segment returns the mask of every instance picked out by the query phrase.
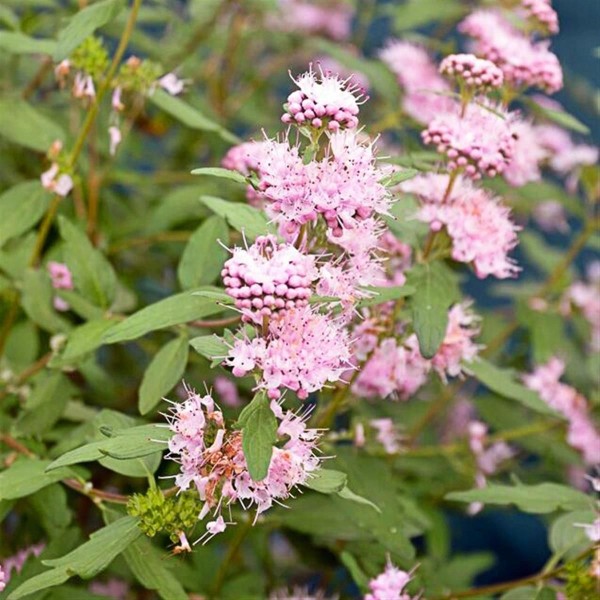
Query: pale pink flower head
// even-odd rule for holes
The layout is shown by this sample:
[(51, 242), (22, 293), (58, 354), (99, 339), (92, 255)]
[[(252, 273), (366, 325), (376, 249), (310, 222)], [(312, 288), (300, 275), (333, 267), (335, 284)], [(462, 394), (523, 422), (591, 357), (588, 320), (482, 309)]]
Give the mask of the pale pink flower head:
[(570, 286), (565, 295), (563, 302), (571, 305), (577, 308), (589, 324), (591, 332), (590, 348), (594, 351), (600, 351), (600, 280), (594, 275), (600, 265), (600, 261), (594, 261), (590, 266), (588, 273), (588, 281), (576, 281)]
[(412, 578), (411, 574), (403, 571), (393, 565), (389, 559), (384, 571), (369, 582), (369, 592), (365, 595), (364, 600), (415, 600), (405, 592), (405, 588)]
[(270, 319), (266, 338), (238, 339), (230, 350), (226, 362), (227, 366), (232, 366), (234, 375), (243, 376), (256, 369), (259, 374), (259, 387), (266, 389), (270, 398), (279, 398), (281, 387), (295, 391), (299, 398), (304, 399), (311, 393), (322, 389), (325, 385), (339, 381), (342, 375), (350, 366), (350, 343), (346, 329), (340, 320), (318, 312), (310, 306), (303, 306), (288, 310), (284, 313), (273, 315)]
[(395, 75), (404, 92), (402, 101), (405, 112), (418, 122), (427, 123), (440, 113), (449, 111), (458, 103), (447, 95), (452, 91), (449, 84), (439, 73), (435, 63), (427, 51), (421, 46), (407, 41), (393, 40), (379, 53), (379, 57)]
[(129, 584), (121, 579), (112, 578), (106, 581), (94, 581), (90, 583), (89, 590), (94, 594), (111, 598), (115, 600), (126, 600), (130, 589)]
[(546, 41), (533, 42), (527, 37), (512, 26), (497, 10), (475, 10), (457, 26), (460, 32), (473, 38), (470, 50), (475, 54), (493, 62), (502, 69), (505, 82), (517, 89), (532, 87), (537, 87), (549, 93), (555, 93), (563, 87), (563, 74), (558, 58), (550, 50)]
[(234, 248), (231, 259), (227, 260), (221, 273), (227, 292), (235, 301), (235, 306), (242, 311), (243, 321), (262, 323), (263, 317), (268, 317), (276, 312), (306, 305), (311, 294), (311, 284), (316, 275), (314, 256), (300, 253), (293, 245), (277, 242), (276, 236), (268, 235), (258, 237), (248, 249)]
[(167, 92), (171, 95), (175, 96), (180, 94), (185, 90), (186, 80), (180, 79), (176, 74), (172, 73), (167, 73), (158, 80), (158, 85)]
[(75, 76), (72, 92), (73, 97), (78, 98), (86, 98), (93, 100), (96, 95), (93, 79), (90, 75), (85, 75), (84, 73), (78, 72)]
[(513, 129), (516, 117), (501, 107), (482, 98), (478, 103), (470, 103), (463, 115), (459, 109), (439, 115), (431, 121), (421, 135), (424, 143), (434, 145), (440, 154), (445, 154), (448, 160), (448, 170), (453, 171), (461, 168), (466, 175), (474, 179), (480, 178), (482, 174), (492, 177), (503, 172), (512, 159), (514, 147)]
[(53, 289), (61, 289), (72, 290), (74, 286), (71, 272), (66, 264), (53, 261), (49, 261), (47, 265), (48, 272), (51, 278)]
[[(370, 85), (369, 79), (364, 73), (353, 71), (332, 57), (327, 55), (322, 55), (314, 59), (313, 63), (319, 65), (320, 69), (327, 75), (333, 74), (344, 80), (349, 79), (360, 89), (365, 91), (369, 89)], [(347, 50), (352, 51), (352, 47), (348, 47)]]
[(42, 553), (46, 546), (44, 542), (39, 543), (23, 548), (13, 555), (2, 560), (0, 564), (0, 592), (3, 591), (6, 586), (9, 582), (13, 571), (19, 574), (30, 557), (38, 557)]
[(400, 451), (401, 446), (400, 443), (401, 437), (392, 419), (388, 418), (381, 418), (377, 419), (373, 419), (368, 423), (377, 431), (376, 440), (381, 443), (388, 454), (394, 454)]
[(126, 108), (121, 99), (122, 97), (122, 88), (118, 85), (113, 91), (111, 99), (111, 103), (112, 109), (116, 112), (121, 112)]
[(317, 2), (305, 0), (279, 0), (279, 11), (271, 17), (270, 23), (274, 26), (284, 30), (307, 34), (320, 34), (337, 41), (345, 40), (351, 35), (353, 11), (347, 3), (339, 0), (329, 0), (322, 2)]
[(562, 203), (557, 200), (546, 200), (535, 205), (532, 211), (532, 216), (539, 228), (547, 232), (553, 232), (568, 233), (570, 229), (567, 218), (566, 211)]
[(547, 152), (541, 143), (536, 133), (536, 129), (527, 121), (515, 120), (511, 126), (511, 131), (514, 142), (511, 160), (505, 168), (503, 172), (503, 176), (510, 185), (517, 187), (523, 186), (527, 183), (537, 181), (541, 179), (540, 167), (541, 163), (547, 158)]
[(452, 241), (452, 258), (458, 262), (471, 263), (478, 278), (484, 278), (491, 275), (500, 278), (514, 277), (520, 271), (508, 254), (518, 243), (517, 233), (519, 229), (510, 218), (510, 209), (506, 207), (486, 190), (476, 188), (467, 180), (459, 178), (446, 202), (442, 202), (449, 177), (442, 175), (428, 174), (416, 177), (402, 184), (402, 190), (416, 195), (422, 204), (417, 216), (421, 220), (430, 224), (431, 230), (437, 231), (444, 227)]
[(502, 87), (503, 81), (503, 72), (492, 62), (485, 59), (478, 58), (472, 54), (452, 54), (444, 58), (441, 63), (439, 69), (442, 74), (458, 82), (460, 87), (465, 87), (471, 90), (481, 92), (485, 92)]
[(121, 132), (119, 128), (115, 126), (111, 126), (108, 128), (109, 138), (109, 154), (113, 157), (116, 153), (117, 149), (120, 144), (122, 140), (122, 136)]
[(59, 165), (55, 162), (53, 162), (48, 170), (43, 173), (40, 177), (40, 180), (43, 187), (49, 191), (63, 197), (67, 196), (73, 188), (73, 181), (70, 175), (60, 172)]
[(481, 347), (473, 342), (473, 338), (479, 334), (479, 317), (470, 310), (470, 303), (455, 304), (449, 311), (446, 334), (443, 341), (435, 355), (431, 360), (432, 367), (445, 382), (448, 376), (453, 377), (461, 376), (466, 370), (465, 363), (469, 363), (476, 359)]
[(0, 592), (4, 591), (8, 582), (8, 577), (3, 568), (1, 564), (0, 565)]
[(533, 27), (543, 34), (554, 35), (559, 32), (559, 23), (558, 16), (552, 5), (551, 0), (520, 0), (523, 14)]
[(594, 543), (600, 542), (600, 517), (598, 517), (590, 524), (575, 524), (575, 525), (584, 529), (586, 537)]
[[(223, 158), (221, 164), (224, 168), (237, 171), (245, 176), (249, 176), (254, 173), (259, 175), (259, 158), (264, 150), (270, 143), (267, 139), (260, 141), (252, 141), (239, 144), (230, 148)], [(248, 185), (246, 189), (246, 197), (250, 204), (262, 209), (263, 205), (259, 192), (256, 191), (252, 185)]]
[(291, 93), (288, 97), (282, 121), (287, 124), (309, 125), (318, 129), (326, 126), (328, 130), (334, 132), (344, 128), (352, 129), (358, 125), (359, 104), (365, 101), (359, 87), (352, 83), (352, 78), (342, 79), (332, 73), (324, 73), (321, 69), (319, 74), (312, 70), (312, 64), (309, 70), (293, 80), (299, 89)]
[(226, 377), (220, 375), (215, 378), (214, 383), (214, 389), (226, 406), (233, 407), (240, 406), (241, 403), (237, 387), (234, 382)]

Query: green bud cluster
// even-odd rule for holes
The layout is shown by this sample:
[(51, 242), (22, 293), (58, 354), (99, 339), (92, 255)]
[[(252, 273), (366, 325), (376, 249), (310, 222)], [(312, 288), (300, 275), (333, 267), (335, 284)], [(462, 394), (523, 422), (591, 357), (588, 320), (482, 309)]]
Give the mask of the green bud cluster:
[(99, 80), (108, 67), (109, 61), (108, 54), (101, 39), (92, 35), (86, 39), (78, 48), (76, 48), (70, 58), (70, 62), (75, 69), (82, 71), (88, 74), (95, 80)]
[(195, 493), (186, 493), (176, 496), (166, 497), (158, 488), (150, 488), (146, 494), (134, 494), (130, 499), (127, 505), (127, 513), (140, 519), (139, 526), (147, 536), (153, 537), (158, 533), (167, 533), (173, 542), (178, 542), (178, 532), (191, 530), (197, 522), (198, 516), (202, 507), (201, 502)]
[(163, 67), (158, 63), (148, 60), (141, 60), (134, 57), (121, 65), (116, 80), (116, 85), (126, 91), (139, 93), (143, 95), (147, 95), (156, 81), (163, 73)]
[(581, 561), (571, 563), (565, 566), (566, 578), (566, 582), (565, 591), (567, 600), (597, 600), (598, 596), (598, 581), (590, 572), (590, 566), (585, 562)]

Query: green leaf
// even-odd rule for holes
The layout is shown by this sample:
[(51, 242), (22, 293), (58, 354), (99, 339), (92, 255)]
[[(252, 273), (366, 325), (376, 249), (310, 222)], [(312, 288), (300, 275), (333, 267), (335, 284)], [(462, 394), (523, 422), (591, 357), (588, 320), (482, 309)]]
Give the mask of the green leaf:
[(483, 358), (479, 358), (469, 364), (469, 371), (484, 385), (492, 391), (502, 396), (516, 401), (534, 411), (547, 416), (559, 417), (559, 415), (552, 409), (534, 392), (523, 385), (515, 381), (512, 371), (499, 368)]
[(105, 569), (115, 558), (137, 540), (143, 534), (137, 525), (137, 519), (129, 516), (125, 516), (91, 534), (89, 540), (71, 552), (60, 558), (44, 560), (43, 564), (54, 568), (31, 578), (10, 594), (9, 600), (16, 600), (34, 592), (58, 585), (76, 575), (84, 579), (89, 579)]
[(21, 458), (16, 461), (7, 469), (0, 473), (0, 500), (8, 500), (25, 497), (64, 478), (72, 477), (74, 474), (72, 470), (68, 469), (57, 469), (50, 473), (45, 472), (47, 467), (52, 463), (48, 460), (41, 460), (30, 458)]
[(4, 97), (0, 99), (0, 135), (11, 142), (45, 154), (55, 140), (65, 141), (64, 130), (21, 98)]
[(61, 236), (65, 243), (65, 261), (71, 270), (75, 286), (87, 298), (99, 306), (108, 308), (115, 296), (116, 288), (116, 276), (112, 266), (99, 250), (94, 248), (85, 234), (65, 217), (59, 216), (59, 227)]
[(590, 541), (581, 525), (586, 524), (592, 524), (597, 515), (590, 509), (588, 510), (580, 510), (568, 513), (560, 516), (552, 523), (549, 536), (549, 544), (554, 554), (564, 556), (567, 552), (571, 555), (576, 555), (583, 551), (589, 545)]
[(72, 514), (67, 502), (67, 494), (63, 485), (56, 483), (41, 489), (37, 492), (29, 497), (28, 501), (39, 518), (42, 526), (46, 531), (50, 537), (54, 538), (64, 533), (64, 531), (70, 524), (72, 520)]
[(47, 209), (50, 196), (38, 181), (25, 181), (9, 189), (0, 196), (0, 213), (3, 217), (0, 221), (0, 248), (9, 239), (19, 236), (27, 231), (37, 223)]
[(148, 456), (162, 450), (165, 446), (160, 443), (165, 442), (170, 438), (171, 434), (169, 430), (151, 424), (142, 425), (122, 430), (111, 431), (111, 437), (98, 441), (90, 443), (64, 454), (47, 466), (48, 473), (65, 466), (98, 460), (107, 457), (122, 460), (126, 460)]
[(364, 572), (353, 555), (346, 551), (343, 551), (340, 556), (341, 561), (349, 572), (355, 582), (363, 593), (368, 590), (368, 586), (370, 579)]
[(246, 238), (250, 241), (254, 240), (257, 236), (272, 232), (273, 228), (269, 226), (266, 215), (261, 211), (251, 206), (245, 204), (234, 202), (229, 202), (220, 198), (209, 196), (201, 196), (200, 200), (211, 210), (215, 213), (226, 219), (230, 226), (236, 230), (245, 234)]
[(181, 99), (171, 95), (161, 89), (156, 89), (149, 99), (153, 104), (171, 116), (184, 125), (192, 129), (203, 131), (215, 132), (224, 140), (233, 143), (239, 143), (239, 139), (215, 121), (207, 117), (196, 108), (190, 105)]
[(457, 0), (445, 0), (442, 4), (437, 0), (408, 0), (400, 5), (389, 5), (389, 12), (393, 15), (394, 21), (393, 29), (397, 32), (402, 32), (418, 28), (429, 23), (450, 20), (456, 20), (462, 16), (466, 10)]
[(229, 349), (223, 338), (220, 337), (215, 334), (210, 335), (200, 336), (191, 339), (189, 343), (194, 349), (198, 353), (212, 361), (217, 361), (217, 365), (227, 356)]
[(60, 355), (53, 357), (49, 364), (52, 367), (57, 367), (76, 362), (82, 357), (95, 350), (103, 343), (102, 339), (105, 332), (115, 325), (116, 321), (107, 319), (100, 319), (90, 321), (76, 328), (69, 332), (64, 349)]
[(44, 329), (53, 333), (69, 330), (70, 326), (69, 322), (58, 315), (53, 308), (52, 304), (53, 292), (49, 278), (46, 272), (41, 270), (27, 269), (24, 274), (22, 292), (22, 307), (32, 321)]
[(248, 178), (237, 171), (216, 167), (206, 167), (204, 168), (198, 168), (191, 171), (191, 175), (200, 175), (228, 179), (237, 183), (248, 184)]
[(458, 296), (457, 285), (443, 264), (439, 262), (416, 265), (409, 274), (408, 281), (416, 290), (411, 298), (411, 303), (413, 326), (419, 342), (420, 351), (423, 357), (430, 358), (434, 356), (445, 337), (448, 321), (448, 309)]
[(360, 308), (377, 305), (409, 296), (416, 292), (416, 287), (409, 285), (402, 286), (382, 287), (370, 286), (363, 289), (374, 294), (372, 297), (365, 298), (357, 303), (356, 307)]
[(592, 504), (592, 499), (581, 492), (572, 488), (554, 483), (543, 483), (535, 485), (525, 485), (521, 484), (514, 486), (495, 484), (489, 484), (484, 488), (458, 492), (452, 492), (446, 495), (445, 499), (463, 502), (480, 502), (487, 504), (507, 505), (514, 504), (525, 513), (544, 514), (560, 510), (571, 511), (589, 509)]
[(407, 169), (403, 170), (398, 170), (394, 172), (380, 181), (381, 184), (387, 187), (393, 187), (403, 182), (413, 178), (418, 175), (420, 171), (413, 169)]
[(412, 196), (403, 196), (393, 204), (389, 212), (391, 216), (385, 216), (384, 219), (389, 228), (396, 236), (401, 241), (412, 246), (416, 245), (419, 237), (428, 232), (428, 226), (424, 223), (416, 219), (416, 215), (419, 209), (417, 202)]
[(367, 498), (359, 495), (352, 491), (348, 486), (344, 486), (342, 489), (337, 492), (337, 494), (340, 498), (361, 504), (369, 506), (379, 513), (382, 513), (378, 506)]
[(325, 494), (330, 494), (340, 492), (346, 485), (347, 479), (347, 475), (340, 471), (321, 468), (311, 474), (310, 478), (306, 482), (305, 486), (315, 491)]
[(133, 574), (146, 590), (155, 590), (165, 600), (187, 600), (188, 596), (178, 579), (171, 572), (168, 568), (167, 556), (155, 548), (147, 538), (139, 538), (124, 550), (123, 555)]
[(136, 339), (152, 331), (203, 318), (220, 312), (224, 309), (214, 299), (194, 297), (193, 293), (188, 291), (172, 296), (148, 306), (130, 316), (107, 331), (102, 340), (106, 345)]
[(505, 593), (501, 596), (500, 600), (536, 600), (537, 592), (537, 588), (534, 586), (520, 586), (509, 591)]
[(123, 0), (103, 0), (87, 7), (74, 14), (68, 21), (67, 25), (59, 32), (57, 40), (57, 45), (54, 55), (54, 59), (57, 63), (68, 57), (81, 43), (98, 29), (113, 20), (123, 8)]
[(37, 39), (29, 36), (17, 31), (10, 32), (6, 31), (0, 31), (0, 49), (12, 54), (18, 55), (23, 54), (45, 54), (50, 55), (54, 54), (56, 47), (56, 41), (47, 39)]
[(533, 110), (533, 112), (541, 115), (546, 118), (563, 127), (577, 132), (586, 135), (590, 133), (589, 128), (575, 117), (562, 109), (552, 109), (541, 105), (534, 101), (525, 99), (526, 104)]
[(553, 356), (560, 354), (564, 347), (565, 338), (564, 323), (564, 319), (561, 315), (554, 313), (537, 311), (530, 308), (525, 301), (518, 303), (517, 310), (517, 319), (522, 326), (529, 330), (533, 360), (537, 364), (542, 364), (546, 362)]
[(239, 417), (238, 424), (242, 431), (242, 446), (249, 473), (253, 480), (260, 481), (266, 477), (270, 463), (274, 444), (277, 438), (277, 420), (270, 407), (265, 392), (258, 392), (251, 403), (244, 408)]
[(227, 246), (229, 242), (229, 233), (226, 222), (223, 218), (217, 215), (213, 215), (206, 220), (191, 236), (185, 248), (178, 266), (177, 275), (182, 288), (187, 289), (213, 283), (220, 273), (224, 262), (227, 257), (227, 252), (221, 244)]
[(186, 337), (177, 337), (162, 347), (154, 357), (144, 373), (139, 392), (138, 408), (141, 414), (148, 414), (158, 403), (180, 380), (185, 370), (188, 358), (188, 341)]

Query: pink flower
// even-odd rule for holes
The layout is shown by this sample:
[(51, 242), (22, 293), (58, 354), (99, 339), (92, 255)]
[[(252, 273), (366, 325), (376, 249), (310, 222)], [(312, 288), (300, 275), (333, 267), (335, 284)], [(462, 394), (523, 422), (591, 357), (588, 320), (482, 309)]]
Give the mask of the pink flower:
[(586, 399), (570, 386), (559, 381), (565, 369), (565, 363), (558, 358), (553, 357), (544, 365), (537, 366), (533, 373), (522, 376), (526, 386), (539, 394), (542, 400), (555, 410), (565, 416), (568, 421), (567, 442), (582, 453), (584, 462), (589, 465), (597, 464), (600, 453), (600, 436), (590, 417)]
[[(74, 286), (71, 273), (66, 264), (50, 261), (47, 266), (53, 288), (56, 289), (72, 290)], [(70, 306), (66, 301), (55, 295), (53, 302), (55, 309), (62, 312), (69, 310)]]
[(388, 558), (385, 569), (382, 573), (369, 582), (369, 592), (365, 595), (364, 600), (417, 600), (412, 598), (403, 590), (411, 579), (411, 574), (403, 571), (394, 566)]
[(207, 523), (205, 534), (199, 539), (205, 542), (226, 529), (227, 524), (221, 514), (224, 507), (237, 501), (245, 509), (255, 505), (257, 510), (256, 516), (268, 509), (274, 501), (279, 502), (288, 498), (295, 487), (304, 484), (320, 464), (320, 459), (316, 456), (315, 451), (320, 432), (306, 427), (307, 412), (300, 416), (288, 411), (284, 412), (277, 403), (271, 405), (279, 424), (280, 445), (274, 447), (267, 476), (261, 481), (254, 481), (249, 474), (242, 448), (242, 432), (228, 429), (222, 413), (210, 395), (201, 397), (192, 390), (187, 388), (188, 397), (183, 403), (172, 403), (171, 414), (167, 416), (168, 427), (174, 433), (168, 443), (169, 453), (166, 457), (180, 463), (180, 472), (175, 478), (176, 485), (183, 491), (194, 485), (204, 505), (199, 516), (200, 521), (212, 511), (215, 518)]
[(42, 553), (46, 546), (44, 542), (40, 542), (40, 543), (29, 546), (20, 550), (15, 554), (2, 560), (0, 564), (0, 591), (3, 591), (6, 586), (9, 582), (13, 571), (20, 573), (28, 559), (31, 557), (38, 557)]
[(293, 123), (301, 125), (310, 125), (318, 129), (326, 126), (329, 131), (337, 131), (341, 128), (355, 128), (358, 124), (359, 103), (365, 102), (359, 88), (351, 83), (351, 77), (343, 80), (331, 73), (326, 74), (321, 70), (319, 77), (313, 70), (311, 64), (310, 70), (293, 80), (297, 85), (299, 89), (291, 93), (288, 97), (282, 121), (287, 124)]
[(168, 73), (162, 77), (158, 81), (158, 85), (170, 94), (174, 96), (178, 95), (184, 91), (186, 83), (186, 81), (179, 78), (173, 73)]
[(122, 140), (122, 136), (121, 132), (119, 128), (115, 126), (110, 126), (108, 129), (110, 139), (109, 150), (110, 155), (114, 156), (118, 147)]
[(524, 16), (538, 29), (543, 33), (548, 34), (557, 34), (559, 30), (558, 16), (556, 12), (552, 7), (551, 0), (521, 0), (521, 4)]
[(465, 115), (458, 109), (436, 116), (421, 134), (424, 144), (434, 144), (438, 152), (447, 155), (449, 170), (463, 169), (470, 178), (479, 179), (483, 173), (491, 177), (502, 172), (511, 161), (514, 150), (513, 128), (516, 120), (514, 114), (506, 111), (499, 105), (495, 105), (483, 99), (476, 103), (468, 104)]
[(471, 89), (481, 91), (487, 91), (501, 87), (503, 83), (503, 73), (494, 63), (488, 60), (478, 58), (471, 54), (452, 54), (444, 58), (441, 63), (439, 69), (440, 73), (456, 80), (459, 84)]
[(440, 75), (436, 65), (426, 50), (422, 47), (413, 43), (397, 40), (393, 40), (379, 54), (380, 58), (396, 76), (405, 93), (402, 101), (405, 112), (415, 120), (425, 124), (441, 113), (449, 111), (457, 104), (455, 100), (447, 96), (451, 91), (450, 86)]
[(548, 43), (544, 41), (533, 42), (511, 25), (499, 12), (491, 10), (477, 10), (464, 19), (459, 25), (458, 31), (473, 38), (470, 50), (475, 54), (494, 62), (504, 72), (504, 80), (515, 88), (538, 87), (549, 93), (555, 93), (563, 87), (562, 69), (556, 56), (548, 48)]
[(470, 303), (455, 304), (449, 311), (447, 328), (445, 337), (440, 347), (431, 361), (432, 367), (446, 383), (447, 376), (454, 377), (461, 376), (465, 370), (464, 362), (471, 363), (476, 357), (481, 347), (473, 342), (472, 338), (479, 334), (479, 317), (469, 310)]
[(112, 109), (116, 112), (120, 112), (124, 110), (125, 106), (121, 100), (122, 92), (122, 88), (118, 85), (113, 91), (111, 102)]
[(3, 568), (1, 564), (0, 565), (0, 592), (4, 591), (8, 582), (8, 577)]
[(311, 282), (317, 277), (313, 256), (300, 253), (294, 246), (287, 244), (279, 244), (275, 236), (268, 235), (258, 237), (252, 246), (246, 250), (239, 248), (233, 248), (231, 259), (227, 260), (221, 273), (227, 292), (235, 301), (235, 306), (241, 310), (245, 321), (261, 323), (263, 318), (282, 311), (306, 305), (311, 294)]
[[(363, 73), (351, 70), (347, 67), (330, 56), (324, 55), (314, 59), (313, 63), (318, 65), (321, 70), (327, 75), (335, 75), (341, 80), (351, 79), (352, 83), (362, 90), (369, 90), (370, 84), (368, 77)], [(352, 52), (352, 47), (347, 47), (347, 51)], [(358, 52), (355, 53), (358, 57)]]
[(214, 386), (215, 390), (225, 405), (231, 407), (235, 407), (240, 406), (241, 402), (239, 396), (237, 387), (234, 382), (226, 377), (219, 375), (214, 379)]
[(125, 600), (129, 592), (129, 584), (121, 579), (111, 578), (105, 582), (97, 581), (90, 582), (89, 588), (90, 592), (102, 596), (108, 597), (117, 600)]
[(281, 388), (287, 388), (297, 393), (299, 398), (304, 399), (312, 392), (322, 389), (326, 384), (339, 381), (342, 375), (350, 366), (350, 345), (347, 332), (341, 321), (320, 313), (308, 306), (302, 306), (271, 317), (266, 338), (238, 339), (230, 350), (225, 364), (232, 366), (234, 375), (243, 376), (257, 368), (260, 375), (259, 387), (266, 388), (271, 398), (279, 398)]
[(285, 588), (276, 590), (269, 595), (269, 600), (337, 600), (339, 596), (326, 596), (324, 591), (318, 590), (310, 594), (307, 587), (295, 587), (290, 591)]
[(93, 100), (96, 96), (94, 83), (92, 77), (78, 71), (75, 76), (72, 93), (75, 98), (88, 98)]
[(540, 142), (535, 129), (531, 124), (525, 121), (515, 121), (511, 127), (511, 131), (514, 141), (513, 146), (512, 157), (510, 161), (503, 171), (503, 175), (507, 182), (512, 186), (519, 187), (527, 183), (540, 180), (541, 176), (540, 171), (540, 165), (547, 157), (547, 152)]
[(587, 538), (594, 543), (600, 542), (600, 517), (597, 517), (592, 524), (575, 524), (576, 526), (584, 528)]
[(400, 435), (391, 418), (381, 418), (379, 419), (373, 419), (368, 423), (377, 431), (376, 440), (381, 443), (388, 454), (394, 454), (400, 451)]
[(476, 188), (467, 180), (459, 178), (446, 202), (442, 203), (448, 180), (447, 176), (442, 175), (427, 174), (412, 179), (402, 184), (402, 190), (417, 195), (423, 204), (417, 216), (420, 220), (430, 223), (432, 230), (436, 231), (444, 227), (452, 240), (452, 258), (458, 262), (472, 263), (476, 274), (480, 279), (491, 275), (500, 278), (514, 277), (519, 270), (507, 255), (518, 243), (517, 232), (519, 228), (510, 220), (510, 210), (502, 204), (487, 191)]
[(54, 71), (56, 79), (58, 82), (61, 89), (65, 86), (67, 78), (70, 72), (71, 67), (71, 63), (68, 59), (64, 59), (55, 67)]
[(568, 233), (570, 229), (565, 209), (561, 202), (557, 200), (546, 200), (535, 205), (532, 211), (532, 216), (539, 228), (547, 232), (552, 232), (556, 231), (562, 233)]
[(590, 266), (588, 273), (588, 282), (581, 281), (577, 281), (572, 284), (567, 291), (563, 299), (563, 303), (571, 304), (578, 309), (589, 324), (591, 331), (591, 337), (590, 346), (593, 351), (600, 351), (600, 277), (596, 276), (600, 266), (600, 261), (594, 261)]
[(41, 175), (40, 178), (41, 183), (44, 188), (58, 195), (63, 197), (67, 196), (73, 187), (73, 179), (67, 174), (63, 173), (59, 173), (59, 167), (57, 163), (53, 162), (50, 168)]

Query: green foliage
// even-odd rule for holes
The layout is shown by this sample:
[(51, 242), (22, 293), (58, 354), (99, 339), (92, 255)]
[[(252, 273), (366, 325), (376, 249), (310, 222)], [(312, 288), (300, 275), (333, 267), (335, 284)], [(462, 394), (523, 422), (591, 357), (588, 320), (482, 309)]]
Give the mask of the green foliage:
[(567, 564), (565, 569), (566, 581), (566, 587), (565, 589), (567, 600), (596, 600), (598, 591), (597, 584), (597, 578), (593, 576), (590, 572), (589, 564), (584, 561), (576, 561)]

